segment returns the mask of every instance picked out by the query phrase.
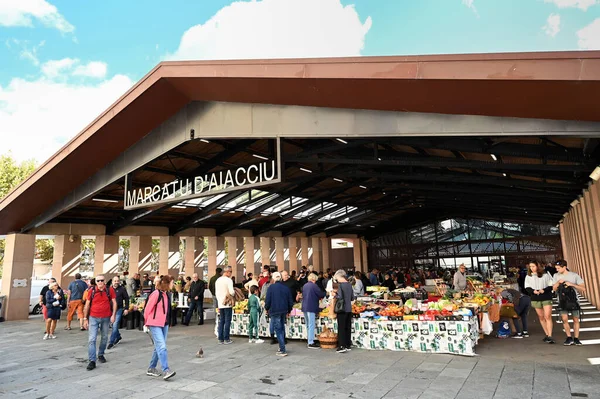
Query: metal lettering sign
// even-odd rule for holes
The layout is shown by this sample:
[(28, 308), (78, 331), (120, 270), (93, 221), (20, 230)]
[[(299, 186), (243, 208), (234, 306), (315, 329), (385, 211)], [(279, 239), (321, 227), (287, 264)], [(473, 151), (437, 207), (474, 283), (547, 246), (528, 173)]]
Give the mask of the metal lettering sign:
[(263, 186), (281, 182), (281, 166), (280, 141), (277, 137), (276, 160), (266, 160), (256, 164), (241, 166), (231, 169), (227, 169), (198, 176), (189, 177), (151, 186), (133, 187), (130, 177), (126, 175), (124, 210), (149, 207), (154, 205), (185, 201), (190, 199)]

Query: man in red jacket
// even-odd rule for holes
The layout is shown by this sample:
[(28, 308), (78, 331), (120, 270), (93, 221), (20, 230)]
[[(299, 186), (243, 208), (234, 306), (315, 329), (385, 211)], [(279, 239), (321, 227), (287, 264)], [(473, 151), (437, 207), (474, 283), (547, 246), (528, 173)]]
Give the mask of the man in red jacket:
[[(105, 281), (105, 277), (100, 275), (96, 277), (96, 285), (89, 288), (87, 299), (84, 310), (83, 327), (89, 331), (88, 338), (88, 351), (89, 363), (86, 370), (93, 370), (96, 366), (96, 359), (101, 363), (106, 363), (104, 353), (107, 347), (109, 323), (114, 323), (116, 315), (117, 305), (115, 291), (107, 286)], [(97, 358), (96, 346), (98, 329), (100, 329), (101, 335), (101, 339)]]

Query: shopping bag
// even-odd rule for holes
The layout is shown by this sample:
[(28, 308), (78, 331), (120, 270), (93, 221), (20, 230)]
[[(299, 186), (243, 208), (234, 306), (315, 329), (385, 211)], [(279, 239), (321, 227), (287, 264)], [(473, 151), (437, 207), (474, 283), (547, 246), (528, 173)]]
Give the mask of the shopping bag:
[(515, 310), (514, 309), (514, 305), (510, 304), (503, 304), (500, 310), (500, 317), (505, 318), (517, 318), (518, 316)]
[(488, 311), (489, 318), (492, 323), (498, 322), (500, 319), (500, 305), (494, 304), (489, 306)]
[(482, 318), (481, 328), (482, 332), (486, 335), (490, 335), (493, 331), (493, 324), (490, 319), (488, 314), (487, 313), (483, 313)]

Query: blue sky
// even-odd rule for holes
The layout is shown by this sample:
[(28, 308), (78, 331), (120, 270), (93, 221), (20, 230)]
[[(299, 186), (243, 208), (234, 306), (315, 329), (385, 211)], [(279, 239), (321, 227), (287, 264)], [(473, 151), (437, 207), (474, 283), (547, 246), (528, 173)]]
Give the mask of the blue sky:
[[(91, 1), (53, 0), (0, 0), (0, 154), (10, 151), (18, 158), (34, 158), (41, 162), (72, 137), (135, 82), (163, 59), (258, 58), (361, 55), (395, 55), (600, 49), (600, 0), (266, 0), (234, 2), (230, 0), (113, 0)], [(34, 148), (21, 137), (39, 129), (39, 145)]]

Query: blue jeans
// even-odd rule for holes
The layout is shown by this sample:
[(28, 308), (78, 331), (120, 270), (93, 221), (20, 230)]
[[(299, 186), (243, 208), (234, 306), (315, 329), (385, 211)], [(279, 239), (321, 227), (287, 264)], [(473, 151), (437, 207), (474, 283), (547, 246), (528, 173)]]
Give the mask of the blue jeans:
[(191, 301), (189, 305), (189, 309), (187, 311), (185, 320), (185, 324), (189, 324), (191, 318), (194, 311), (195, 310), (197, 310), (199, 319), (199, 323), (204, 323), (203, 306), (203, 302), (197, 301)]
[(220, 316), (219, 314), (218, 332), (218, 339), (220, 342), (224, 341), (228, 341), (230, 338), (230, 328), (232, 317), (232, 308), (223, 308), (219, 309)]
[(104, 318), (89, 317), (88, 346), (88, 356), (89, 360), (94, 362), (97, 360), (96, 349), (97, 338), (98, 330), (100, 330), (101, 336), (100, 344), (98, 352), (98, 356), (103, 356), (105, 352), (107, 346), (108, 340), (108, 332), (110, 320), (110, 317)]
[(109, 344), (113, 344), (118, 340), (122, 338), (120, 333), (119, 330), (119, 326), (123, 315), (124, 309), (118, 309), (116, 313), (115, 322), (113, 323), (111, 336), (110, 337)]
[(519, 319), (515, 319), (515, 328), (519, 334), (524, 331), (528, 331), (528, 325), (527, 318), (528, 314), (531, 304), (531, 300), (529, 296), (521, 296), (518, 308), (516, 305), (515, 310), (516, 313), (519, 317)]
[(312, 312), (307, 312), (305, 313), (307, 324), (307, 325), (308, 344), (312, 344), (314, 343), (315, 335), (315, 330), (316, 314)]
[(163, 327), (149, 326), (150, 331), (152, 338), (154, 342), (154, 349), (150, 363), (149, 368), (156, 368), (159, 360), (161, 364), (163, 372), (169, 370), (168, 362), (167, 357), (167, 350), (166, 343), (168, 332), (168, 325)]
[(286, 352), (285, 343), (285, 328), (286, 314), (279, 314), (275, 315), (271, 315), (272, 324), (275, 331), (279, 345), (280, 352)]

